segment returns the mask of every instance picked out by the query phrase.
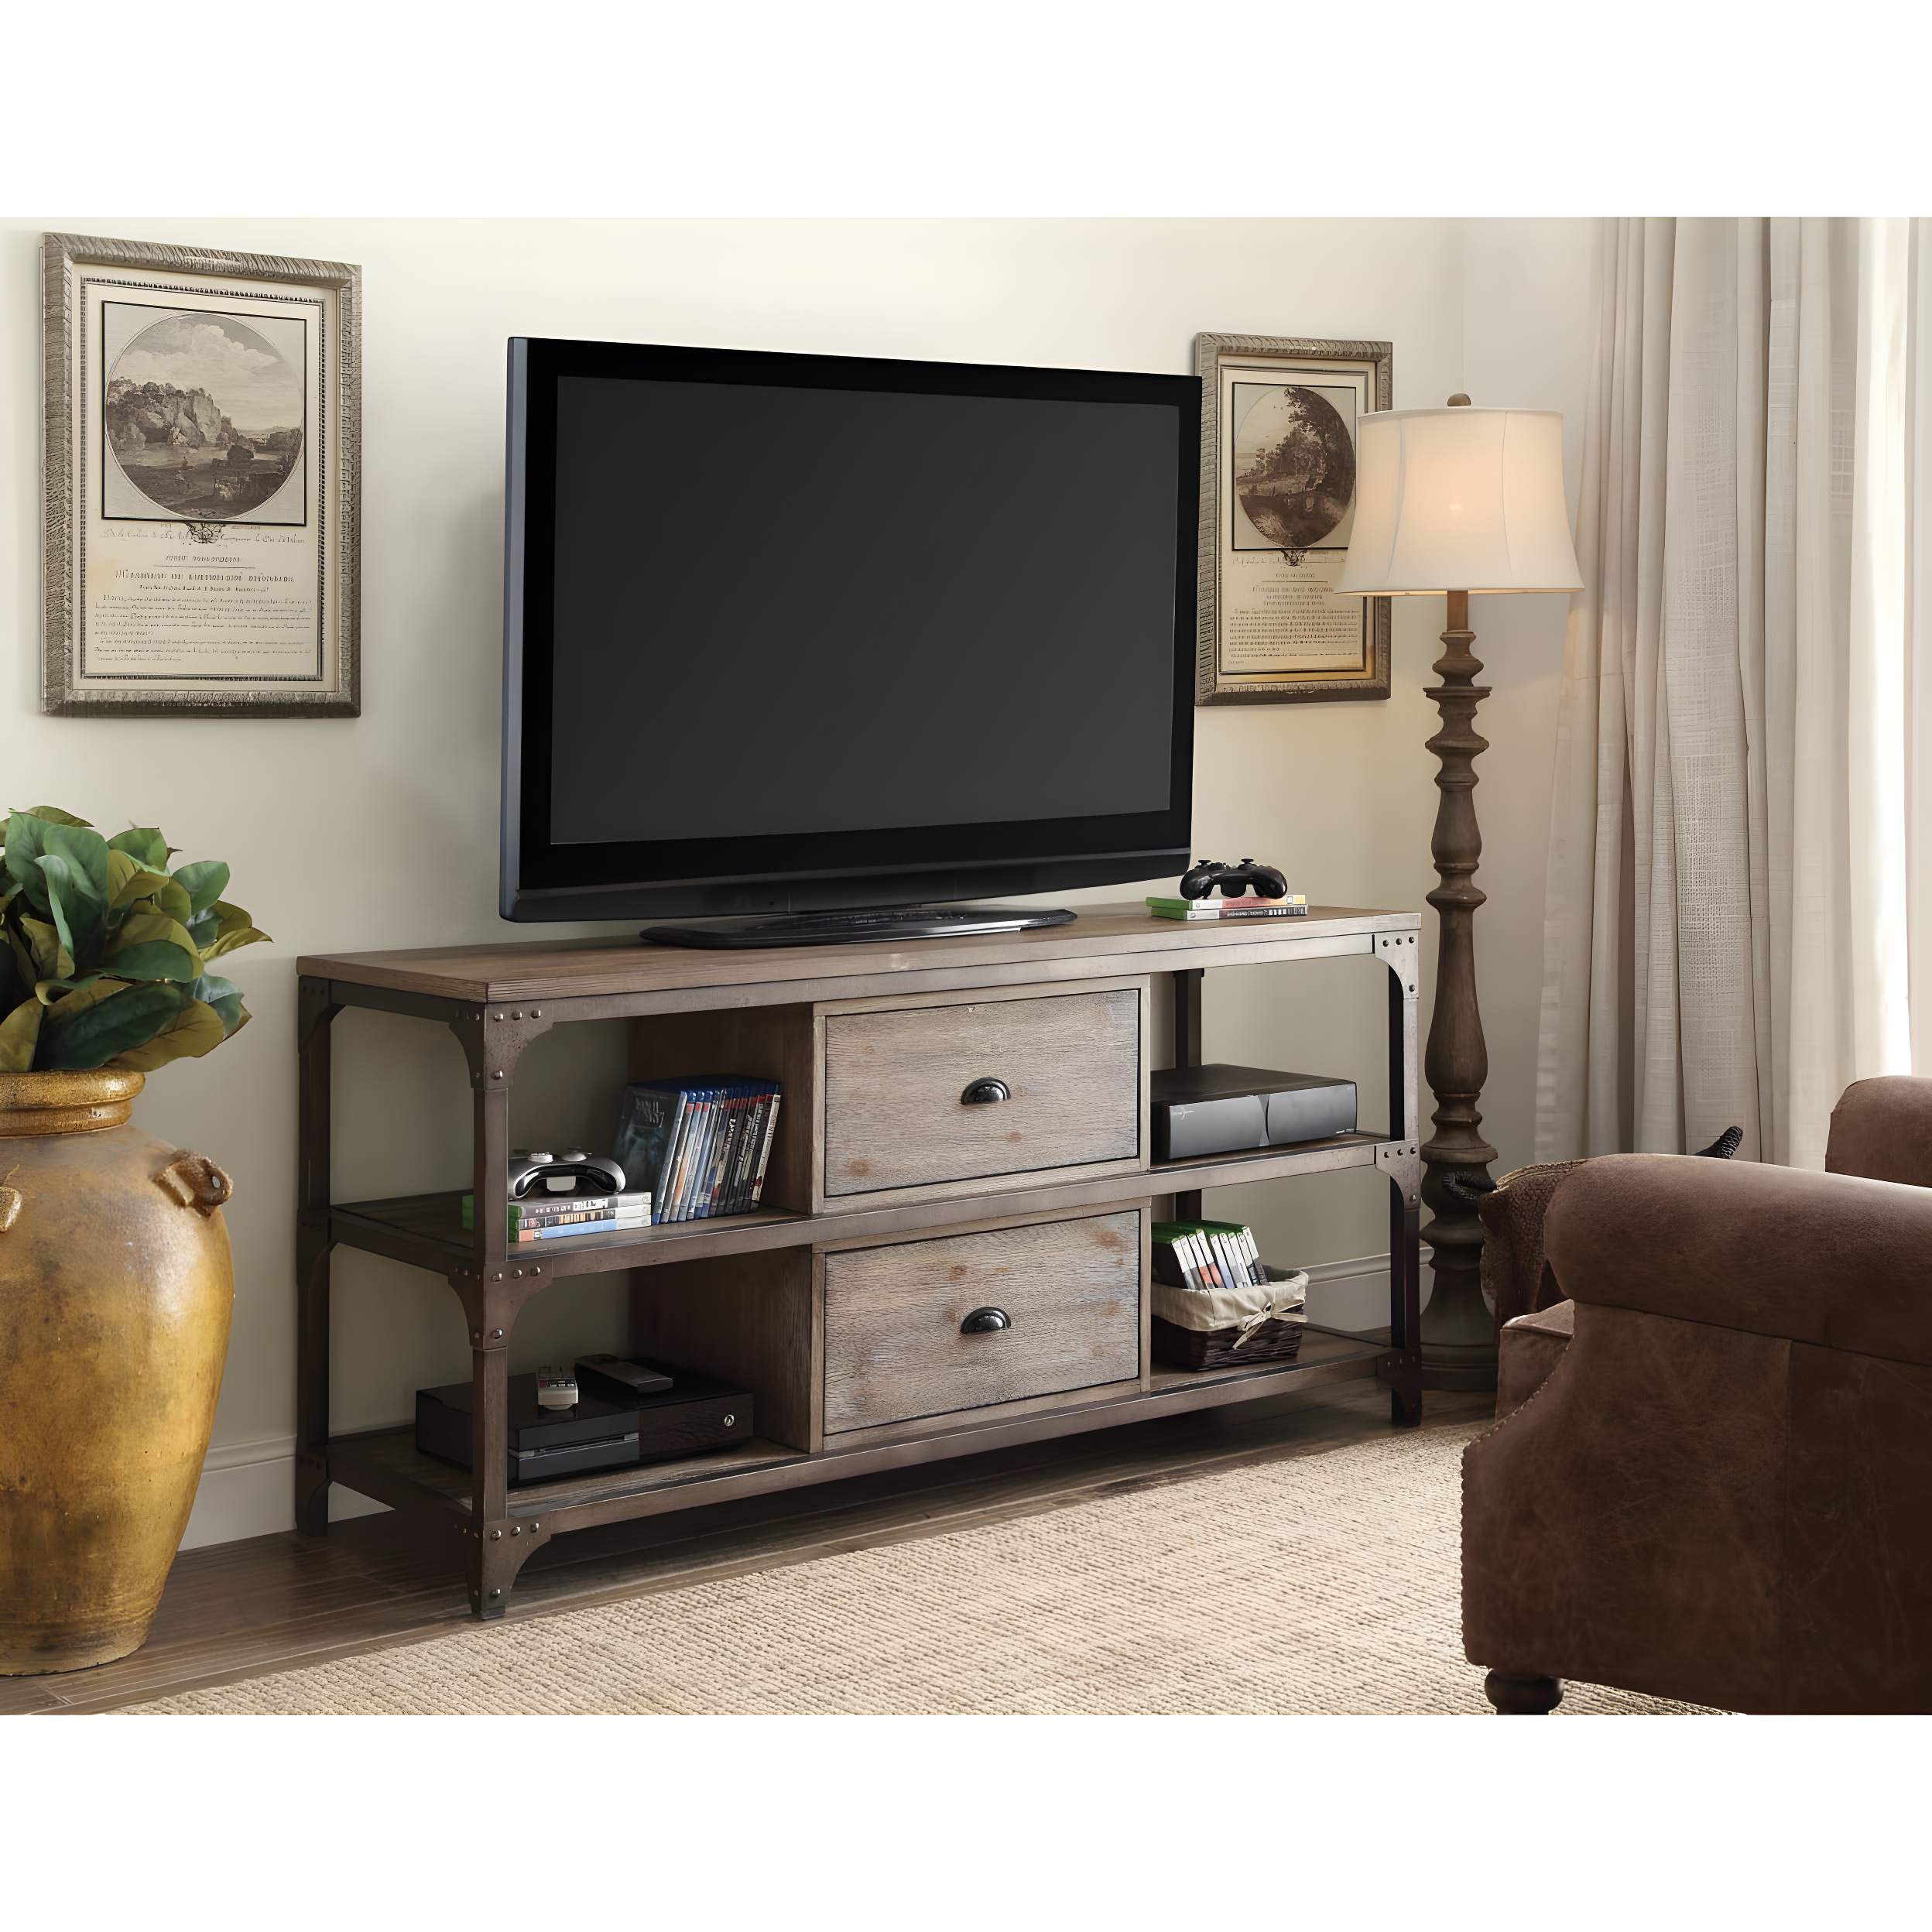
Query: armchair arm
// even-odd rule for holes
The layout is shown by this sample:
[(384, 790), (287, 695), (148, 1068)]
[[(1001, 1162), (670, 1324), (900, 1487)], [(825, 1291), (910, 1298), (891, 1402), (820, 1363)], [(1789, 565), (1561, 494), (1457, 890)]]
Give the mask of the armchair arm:
[(1828, 1172), (1932, 1187), (1932, 1078), (1892, 1075), (1857, 1081), (1846, 1089), (1831, 1117), (1825, 1164)]
[(1617, 1307), (1897, 1361), (1932, 1365), (1932, 1190), (1845, 1175), (1655, 1155), (1619, 1155), (1593, 1160), (1567, 1178), (1553, 1200), (1543, 1227), (1547, 1252), (1563, 1294), (1579, 1302)]

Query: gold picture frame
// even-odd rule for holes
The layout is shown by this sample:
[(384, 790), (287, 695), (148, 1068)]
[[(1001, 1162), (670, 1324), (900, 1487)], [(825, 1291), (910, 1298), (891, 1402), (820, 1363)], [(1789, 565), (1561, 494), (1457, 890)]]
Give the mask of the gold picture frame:
[(1389, 343), (1202, 334), (1196, 337), (1196, 368), (1203, 384), (1199, 620), (1196, 703), (1199, 705), (1384, 700), (1390, 694), (1390, 600), (1332, 598), (1327, 587), (1338, 576), (1352, 522), (1356, 426), (1362, 414), (1392, 406), (1392, 346)]
[(46, 573), (44, 710), (53, 715), (359, 715), (358, 608), (360, 269), (354, 265), (51, 233), (43, 237)]

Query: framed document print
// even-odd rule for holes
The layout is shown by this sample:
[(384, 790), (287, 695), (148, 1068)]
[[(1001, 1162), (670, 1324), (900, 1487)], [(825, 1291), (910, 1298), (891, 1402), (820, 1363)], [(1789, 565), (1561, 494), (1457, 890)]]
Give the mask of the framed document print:
[(43, 238), (45, 385), (46, 591), (44, 710), (60, 715), (358, 715), (358, 629), (360, 271), (353, 265), (51, 234)]
[(1392, 349), (1387, 342), (1301, 340), (1204, 334), (1197, 336), (1197, 367), (1204, 392), (1197, 704), (1380, 699), (1389, 696), (1390, 601), (1330, 595), (1345, 557), (1353, 519), (1357, 423), (1365, 413), (1392, 407)]

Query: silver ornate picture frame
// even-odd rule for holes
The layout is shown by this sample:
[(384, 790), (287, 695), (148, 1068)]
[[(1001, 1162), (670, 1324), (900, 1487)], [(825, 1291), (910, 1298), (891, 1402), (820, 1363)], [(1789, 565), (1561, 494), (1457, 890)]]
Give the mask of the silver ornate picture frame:
[(52, 233), (43, 237), (46, 574), (44, 711), (57, 715), (358, 716), (361, 270), (355, 265)]
[(1196, 338), (1196, 369), (1203, 382), (1197, 705), (1369, 700), (1389, 697), (1391, 615), (1388, 598), (1340, 599), (1328, 594), (1344, 560), (1353, 517), (1356, 426), (1361, 414), (1392, 406), (1392, 348), (1389, 343), (1200, 334)]

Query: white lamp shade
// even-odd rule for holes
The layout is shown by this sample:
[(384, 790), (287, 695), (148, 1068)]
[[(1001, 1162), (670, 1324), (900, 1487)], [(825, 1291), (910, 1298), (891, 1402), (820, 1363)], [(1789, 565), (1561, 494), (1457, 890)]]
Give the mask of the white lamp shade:
[(1339, 594), (1407, 594), (1448, 591), (1574, 591), (1582, 588), (1567, 521), (1562, 464), (1562, 417), (1560, 412), (1458, 406), (1368, 413), (1359, 419), (1355, 519), (1345, 567), (1334, 591)]

